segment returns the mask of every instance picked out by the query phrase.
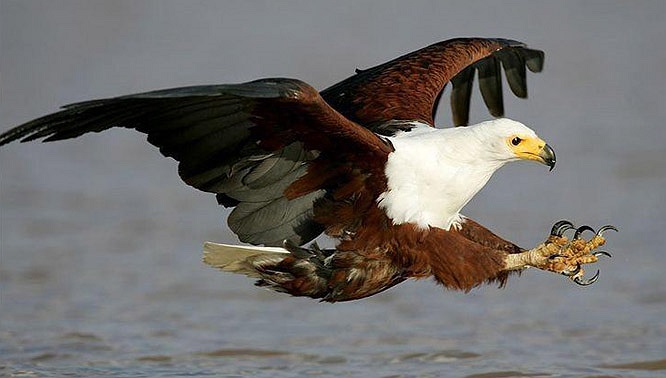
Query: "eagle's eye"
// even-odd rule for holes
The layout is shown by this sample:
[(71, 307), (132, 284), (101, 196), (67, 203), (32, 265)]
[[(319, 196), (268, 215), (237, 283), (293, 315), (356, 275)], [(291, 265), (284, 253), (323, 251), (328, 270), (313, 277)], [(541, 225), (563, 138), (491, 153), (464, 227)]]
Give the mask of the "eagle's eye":
[(516, 146), (521, 143), (522, 139), (518, 137), (514, 137), (511, 142), (514, 146)]

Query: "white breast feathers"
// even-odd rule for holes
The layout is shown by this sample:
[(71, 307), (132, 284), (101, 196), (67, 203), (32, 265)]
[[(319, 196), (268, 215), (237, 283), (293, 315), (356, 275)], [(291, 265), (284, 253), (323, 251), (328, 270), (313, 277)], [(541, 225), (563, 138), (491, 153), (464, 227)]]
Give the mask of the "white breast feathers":
[(379, 205), (392, 220), (394, 224), (413, 223), (422, 228), (436, 227), (448, 230), (452, 227), (459, 228), (464, 219), (459, 212), (487, 182), (495, 171), (508, 161), (495, 149), (502, 148), (493, 139), (492, 123), (499, 120), (494, 120), (473, 126), (456, 128), (436, 129), (420, 123), (409, 132), (400, 132), (390, 139), (395, 149), (388, 157), (385, 173), (387, 178), (388, 190), (380, 195), (377, 200)]

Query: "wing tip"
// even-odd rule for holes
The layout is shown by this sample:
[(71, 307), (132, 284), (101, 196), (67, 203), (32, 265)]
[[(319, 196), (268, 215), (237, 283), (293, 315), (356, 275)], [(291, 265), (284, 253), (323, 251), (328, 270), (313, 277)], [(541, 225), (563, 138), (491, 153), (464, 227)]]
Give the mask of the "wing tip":
[(495, 41), (501, 45), (500, 50), (507, 48), (522, 50), (523, 59), (525, 59), (525, 63), (529, 70), (534, 73), (542, 72), (545, 58), (545, 52), (537, 49), (529, 48), (527, 44), (523, 42), (511, 39), (501, 38), (494, 38), (491, 40)]
[(492, 40), (497, 42), (498, 43), (503, 47), (501, 48), (512, 47), (527, 47), (527, 44), (523, 42), (516, 40), (504, 38), (492, 38)]

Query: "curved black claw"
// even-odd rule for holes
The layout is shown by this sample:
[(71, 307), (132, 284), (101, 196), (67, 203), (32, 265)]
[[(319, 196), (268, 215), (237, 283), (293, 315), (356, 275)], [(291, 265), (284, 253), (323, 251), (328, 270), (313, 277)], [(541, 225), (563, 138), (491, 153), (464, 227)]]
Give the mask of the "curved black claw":
[[(576, 268), (572, 271), (563, 271), (561, 274), (568, 277), (572, 277), (576, 275), (580, 272), (581, 268), (581, 264), (577, 264)], [(575, 281), (575, 278), (574, 279)]]
[(560, 220), (553, 225), (551, 230), (550, 235), (560, 237), (566, 231), (574, 228), (574, 224), (567, 220)]
[(601, 255), (605, 256), (609, 258), (612, 258), (612, 255), (609, 253), (605, 251), (598, 251), (592, 254), (596, 257), (602, 256)]
[(573, 280), (575, 283), (581, 286), (587, 286), (592, 284), (597, 281), (600, 274), (601, 273), (598, 269), (594, 276), (589, 279), (585, 280), (583, 280), (579, 277), (574, 277)]
[(606, 225), (602, 227), (601, 227), (597, 233), (595, 234), (602, 237), (605, 231), (612, 230), (616, 232), (618, 232), (618, 229), (612, 225)]
[(582, 226), (576, 229), (576, 231), (573, 237), (574, 240), (579, 239), (581, 234), (586, 231), (590, 231), (594, 233), (595, 231), (592, 227), (585, 225)]

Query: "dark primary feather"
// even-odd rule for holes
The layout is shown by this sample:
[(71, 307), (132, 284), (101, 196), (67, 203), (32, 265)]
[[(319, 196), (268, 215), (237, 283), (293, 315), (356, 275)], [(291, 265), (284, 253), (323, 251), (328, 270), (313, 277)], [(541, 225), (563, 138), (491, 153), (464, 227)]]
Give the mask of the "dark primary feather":
[[(15, 140), (27, 141), (37, 139), (51, 141), (72, 138), (91, 132), (99, 132), (112, 127), (133, 128), (148, 135), (148, 141), (159, 148), (161, 153), (178, 161), (180, 178), (195, 188), (217, 194), (220, 204), (235, 207), (228, 220), (229, 226), (243, 241), (255, 244), (280, 245), (286, 239), (298, 244), (311, 240), (323, 231), (323, 227), (312, 220), (314, 201), (325, 195), (325, 189), (315, 190), (297, 198), (288, 199), (283, 195), (286, 189), (305, 174), (309, 163), (322, 153), (343, 155), (353, 149), (370, 153), (387, 153), (388, 147), (372, 133), (344, 119), (324, 103), (312, 87), (297, 80), (287, 79), (264, 79), (242, 84), (201, 86), (170, 89), (68, 105), (61, 111), (29, 122), (0, 135), (0, 146)], [(348, 145), (348, 150), (331, 146)]]
[(502, 85), (500, 64), (497, 59), (490, 59), (486, 64), (482, 64), (477, 67), (479, 82), (479, 87), (485, 103), (491, 115), (495, 117), (499, 117), (503, 115), (504, 111), (502, 91)]
[[(459, 73), (451, 80), (453, 87), (451, 98), (451, 103), (454, 125), (458, 126), (467, 125), (469, 121), (469, 115), (471, 91), (473, 84), (475, 70), (479, 72), (479, 85), (482, 95), (491, 115), (498, 117), (503, 116), (504, 112), (502, 99), (503, 95), (501, 83), (501, 70), (499, 66), (500, 61), (504, 70), (509, 87), (518, 98), (527, 98), (526, 67), (532, 72), (537, 73), (542, 71), (544, 59), (543, 51), (531, 49), (522, 44), (516, 43), (505, 47), (494, 52), (489, 56), (478, 61)], [(457, 85), (467, 87), (457, 94), (455, 102), (453, 92)], [(481, 77), (485, 78), (483, 83)]]

